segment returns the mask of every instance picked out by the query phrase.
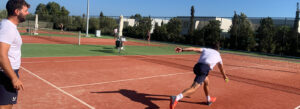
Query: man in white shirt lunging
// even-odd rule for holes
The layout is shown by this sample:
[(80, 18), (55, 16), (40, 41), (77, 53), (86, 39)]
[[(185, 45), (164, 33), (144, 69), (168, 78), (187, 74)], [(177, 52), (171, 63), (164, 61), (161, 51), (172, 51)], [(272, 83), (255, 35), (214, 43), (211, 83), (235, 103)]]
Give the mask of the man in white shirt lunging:
[(175, 50), (177, 53), (181, 52), (192, 51), (200, 53), (202, 53), (198, 61), (195, 65), (193, 69), (194, 73), (196, 76), (193, 83), (190, 87), (186, 89), (181, 93), (176, 96), (171, 96), (170, 99), (170, 109), (174, 109), (179, 100), (180, 100), (184, 97), (186, 97), (194, 93), (202, 84), (204, 81), (204, 91), (207, 98), (207, 105), (209, 105), (216, 101), (216, 97), (210, 97), (209, 92), (208, 86), (209, 82), (208, 75), (211, 69), (212, 70), (216, 64), (219, 68), (222, 74), (225, 81), (228, 82), (229, 80), (225, 73), (224, 69), (223, 68), (223, 64), (222, 59), (219, 52), (219, 43), (217, 43), (211, 47), (213, 48), (182, 48), (176, 47)]

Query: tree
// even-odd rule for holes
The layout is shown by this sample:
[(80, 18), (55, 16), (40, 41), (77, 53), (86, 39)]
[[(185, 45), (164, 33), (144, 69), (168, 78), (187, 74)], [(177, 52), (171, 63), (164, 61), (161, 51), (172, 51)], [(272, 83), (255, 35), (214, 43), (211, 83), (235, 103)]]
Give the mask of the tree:
[(5, 10), (0, 10), (0, 18), (6, 18), (7, 16), (7, 11)]
[(204, 37), (201, 37), (205, 39), (200, 39), (204, 41), (202, 42), (204, 46), (213, 46), (215, 43), (220, 42), (220, 38), (221, 30), (220, 25), (221, 27), (221, 22), (217, 20), (212, 20), (208, 22), (210, 23), (202, 28), (202, 32)]
[(48, 11), (45, 4), (40, 3), (37, 7), (35, 13), (36, 14), (43, 15), (47, 15), (48, 13)]
[(90, 21), (89, 31), (92, 33), (96, 33), (96, 29), (97, 30), (101, 29), (99, 27), (99, 19), (97, 18), (90, 18), (90, 19), (89, 23)]
[(192, 6), (191, 9), (191, 14), (190, 21), (189, 32), (189, 36), (192, 36), (193, 35), (194, 27), (195, 29), (194, 24), (194, 15), (195, 9), (194, 11), (194, 6)]
[(192, 41), (193, 39), (192, 44), (193, 44), (201, 46), (204, 46), (205, 45), (204, 36), (204, 29), (203, 28), (200, 30), (195, 30), (193, 34), (193, 38)]
[(243, 13), (242, 13), (239, 15), (234, 12), (234, 15), (232, 19), (232, 24), (229, 31), (230, 35), (229, 41), (228, 41), (230, 44), (230, 48), (235, 49), (251, 51), (251, 50), (255, 50), (255, 46), (256, 42), (255, 40), (254, 31), (252, 30), (250, 22), (247, 20), (247, 16)]
[(229, 32), (230, 34), (230, 39), (229, 37), (230, 41), (230, 48), (235, 49), (238, 47), (238, 35), (239, 21), (239, 15), (234, 12), (234, 15), (232, 19), (232, 26), (231, 24)]
[(268, 17), (269, 18), (265, 18), (260, 21), (260, 26), (257, 31), (257, 38), (259, 39), (259, 43), (258, 50), (265, 53), (273, 53), (275, 52), (275, 48), (276, 46), (274, 42), (275, 33), (275, 29), (272, 18)]
[(289, 54), (289, 51), (293, 48), (290, 48), (291, 46), (291, 44), (289, 43), (290, 37), (288, 37), (292, 35), (290, 35), (292, 30), (291, 29), (289, 26), (279, 26), (281, 27), (277, 27), (276, 32), (275, 38), (274, 39), (276, 40), (274, 40), (276, 48), (275, 51), (275, 53), (282, 55), (287, 54)]
[(118, 26), (117, 21), (115, 19), (104, 16), (99, 18), (101, 19), (100, 20), (98, 24), (99, 24), (99, 29), (100, 29), (102, 34), (111, 35), (113, 34), (113, 29), (117, 28)]
[(238, 36), (240, 37), (238, 43), (238, 49), (243, 50), (252, 51), (250, 50), (255, 50), (255, 46), (256, 42), (255, 40), (254, 31), (252, 30), (250, 22), (247, 20), (247, 16), (243, 13), (241, 13), (240, 17), (239, 32)]
[(40, 15), (39, 16), (40, 21), (41, 20), (50, 21), (52, 20), (52, 16), (50, 16), (45, 4), (40, 3), (37, 7), (35, 13), (36, 14)]
[(152, 21), (150, 17), (145, 17), (143, 18), (138, 21), (138, 25), (136, 26), (138, 31), (138, 34), (137, 35), (141, 37), (139, 38), (146, 39), (147, 38), (147, 34), (150, 29), (151, 29), (152, 25), (151, 23)]
[(153, 40), (162, 41), (167, 41), (168, 40), (167, 37), (168, 33), (167, 32), (166, 25), (164, 25), (158, 26), (157, 22), (155, 25), (155, 28), (153, 32), (152, 37)]
[(104, 15), (102, 11), (100, 13), (100, 18), (103, 17), (104, 17)]
[(186, 39), (180, 34), (182, 30), (182, 23), (179, 19), (175, 18), (171, 18), (166, 27), (167, 29), (168, 35), (168, 39), (172, 42), (182, 42)]
[(67, 26), (68, 30), (73, 31), (81, 31), (82, 29), (82, 22), (83, 24), (82, 19), (80, 16), (72, 16), (73, 20), (72, 18), (72, 23), (69, 23), (71, 24)]
[(62, 6), (60, 10), (62, 10), (60, 12), (60, 16), (68, 16), (70, 12), (63, 6)]
[(139, 22), (140, 19), (141, 21), (142, 17), (140, 14), (135, 14), (135, 15), (130, 17), (131, 19), (135, 19), (136, 22)]
[(49, 15), (55, 16), (60, 15), (60, 11), (61, 9), (59, 4), (55, 2), (49, 2), (46, 6), (46, 7), (48, 11)]
[(299, 11), (300, 13), (299, 8), (299, 3), (297, 3), (296, 17), (295, 17), (293, 29), (292, 39), (294, 40), (291, 40), (291, 43), (293, 47), (294, 45), (297, 46), (293, 49), (292, 50), (291, 52), (295, 55), (297, 54), (299, 47), (299, 41), (298, 43), (299, 38), (298, 40), (299, 34), (299, 30), (298, 32), (299, 24)]

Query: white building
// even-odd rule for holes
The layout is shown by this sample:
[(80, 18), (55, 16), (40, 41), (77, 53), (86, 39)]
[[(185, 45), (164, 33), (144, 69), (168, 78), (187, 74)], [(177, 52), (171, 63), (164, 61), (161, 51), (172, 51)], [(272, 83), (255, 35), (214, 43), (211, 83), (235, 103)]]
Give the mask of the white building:
[(168, 20), (160, 19), (156, 18), (152, 18), (152, 23), (151, 21), (152, 27), (150, 31), (150, 33), (153, 33), (153, 30), (155, 29), (155, 25), (157, 22), (158, 26), (161, 26), (161, 23), (166, 24), (170, 21)]
[[(221, 26), (222, 32), (228, 32), (232, 23), (232, 22), (231, 18), (227, 18), (211, 17), (194, 17), (194, 28), (195, 30), (200, 29), (201, 29), (209, 23), (209, 21), (213, 20), (217, 20), (221, 22)], [(189, 27), (190, 23), (190, 16), (180, 16), (176, 18), (182, 21), (182, 32), (180, 33), (184, 34), (188, 34)]]
[(125, 28), (127, 26), (131, 26), (131, 27), (135, 25), (135, 19), (125, 18), (123, 20)]

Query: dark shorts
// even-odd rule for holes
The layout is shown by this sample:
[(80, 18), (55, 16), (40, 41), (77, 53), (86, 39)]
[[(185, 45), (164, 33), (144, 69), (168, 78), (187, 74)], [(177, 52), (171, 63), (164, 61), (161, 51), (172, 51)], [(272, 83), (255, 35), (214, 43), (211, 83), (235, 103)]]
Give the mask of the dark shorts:
[(196, 76), (194, 80), (194, 82), (201, 84), (202, 84), (202, 83), (208, 75), (210, 70), (210, 66), (206, 64), (199, 63), (195, 64), (195, 65), (193, 69), (194, 73)]
[[(15, 89), (14, 88), (11, 82), (11, 79), (2, 71), (0, 71), (0, 105), (3, 105), (16, 104), (17, 102), (18, 91)], [(19, 77), (18, 72), (18, 70), (14, 70), (18, 77)]]

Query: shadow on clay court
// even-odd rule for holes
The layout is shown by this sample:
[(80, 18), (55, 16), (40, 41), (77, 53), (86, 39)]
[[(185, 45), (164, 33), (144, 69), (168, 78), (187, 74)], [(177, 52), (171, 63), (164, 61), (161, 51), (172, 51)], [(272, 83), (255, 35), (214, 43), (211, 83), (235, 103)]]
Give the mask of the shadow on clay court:
[[(137, 91), (125, 89), (121, 89), (117, 91), (111, 91), (95, 92), (90, 92), (93, 93), (101, 94), (110, 93), (119, 93), (124, 96), (130, 99), (131, 101), (138, 102), (147, 106), (145, 109), (159, 109), (160, 107), (152, 102), (153, 101), (169, 101), (170, 95), (160, 95), (152, 94), (138, 93)], [(181, 101), (179, 102), (190, 103), (197, 104), (206, 105), (206, 102), (191, 102), (185, 101)], [(165, 104), (168, 105), (170, 104)]]
[(102, 47), (101, 49), (95, 50), (89, 50), (92, 51), (97, 52), (110, 53), (115, 53), (114, 48), (106, 47)]

